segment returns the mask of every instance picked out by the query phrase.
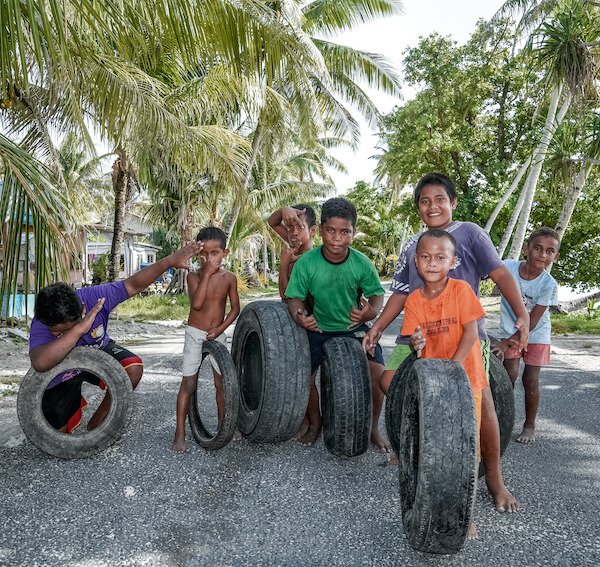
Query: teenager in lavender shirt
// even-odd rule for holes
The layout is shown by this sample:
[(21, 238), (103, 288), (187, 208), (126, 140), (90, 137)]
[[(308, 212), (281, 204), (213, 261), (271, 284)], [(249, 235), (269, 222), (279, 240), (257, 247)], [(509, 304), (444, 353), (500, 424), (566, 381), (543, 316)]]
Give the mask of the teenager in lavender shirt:
[[(107, 330), (109, 314), (117, 305), (142, 291), (169, 268), (188, 268), (189, 259), (198, 254), (203, 248), (202, 242), (194, 242), (169, 256), (141, 270), (123, 281), (84, 288), (76, 290), (63, 283), (53, 284), (42, 289), (36, 298), (35, 315), (30, 328), (29, 354), (33, 368), (41, 373), (47, 371), (59, 364), (75, 346), (93, 346), (103, 350), (115, 358), (123, 366), (135, 388), (141, 379), (143, 371), (143, 364), (140, 358), (111, 340)], [(89, 382), (105, 389), (103, 382), (91, 373), (74, 370), (57, 376), (48, 386), (42, 401), (43, 412), (48, 422), (61, 432), (70, 433), (79, 423), (85, 402), (81, 396), (81, 382)], [(91, 430), (99, 426), (105, 418), (110, 407), (110, 394), (108, 391), (86, 427)]]
[[(485, 231), (473, 223), (453, 221), (452, 214), (458, 202), (453, 182), (445, 175), (433, 173), (425, 176), (417, 183), (414, 192), (414, 199), (420, 215), (428, 229), (438, 228), (451, 232), (457, 242), (456, 255), (458, 259), (457, 267), (449, 272), (449, 277), (467, 281), (478, 297), (480, 281), (488, 277), (493, 280), (516, 314), (515, 331), (519, 331), (519, 346), (524, 349), (527, 343), (529, 324), (529, 315), (523, 304), (517, 283), (498, 255), (491, 240)], [(489, 386), (482, 391), (481, 449), (483, 461), (486, 467), (486, 482), (497, 510), (501, 512), (516, 512), (521, 506), (505, 486), (500, 468), (500, 447), (499, 426)], [(363, 346), (368, 351), (374, 348), (386, 328), (402, 312), (408, 294), (423, 285), (416, 268), (415, 257), (417, 235), (409, 240), (401, 254), (391, 288), (393, 293), (380, 316), (363, 340)], [(381, 378), (381, 387), (386, 393), (397, 367), (410, 352), (408, 338), (400, 337)], [(490, 344), (485, 329), (485, 322), (482, 318), (478, 323), (479, 332), (486, 370), (489, 367)]]

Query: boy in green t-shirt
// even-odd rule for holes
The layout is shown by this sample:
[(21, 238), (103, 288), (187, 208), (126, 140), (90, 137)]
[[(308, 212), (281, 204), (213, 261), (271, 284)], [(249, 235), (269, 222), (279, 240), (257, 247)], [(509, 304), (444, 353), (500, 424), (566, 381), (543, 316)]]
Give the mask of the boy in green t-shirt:
[[(299, 441), (306, 446), (312, 446), (319, 437), (321, 426), (318, 394), (315, 383), (316, 373), (322, 361), (322, 349), (325, 342), (334, 336), (351, 336), (361, 341), (368, 330), (367, 322), (375, 318), (382, 307), (384, 291), (380, 283), (378, 274), (372, 263), (365, 255), (350, 247), (354, 237), (357, 214), (353, 204), (343, 198), (332, 198), (322, 205), (320, 231), (324, 244), (306, 252), (299, 257), (292, 272), (285, 294), (288, 299), (288, 308), (296, 323), (307, 330), (311, 354), (311, 391), (307, 413), (308, 429), (299, 436)], [(373, 402), (373, 423), (371, 441), (381, 449), (389, 450), (389, 445), (379, 431), (378, 424), (384, 395), (379, 386), (379, 378), (383, 370), (383, 359), (380, 345), (373, 355), (368, 355), (372, 380)], [(306, 301), (310, 295), (314, 302), (313, 313), (308, 315)]]

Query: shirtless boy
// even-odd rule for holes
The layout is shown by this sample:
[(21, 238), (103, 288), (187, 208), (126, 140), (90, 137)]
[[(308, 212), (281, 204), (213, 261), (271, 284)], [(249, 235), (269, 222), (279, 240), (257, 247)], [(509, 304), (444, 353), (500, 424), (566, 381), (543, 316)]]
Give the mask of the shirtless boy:
[(293, 267), (301, 254), (313, 248), (313, 239), (316, 229), (316, 215), (313, 208), (305, 204), (298, 204), (291, 207), (283, 207), (272, 213), (268, 220), (269, 224), (274, 230), (289, 246), (283, 246), (280, 254), (279, 287), (280, 296), (285, 300), (285, 293)]
[[(223, 340), (223, 333), (234, 321), (240, 312), (240, 308), (236, 277), (233, 273), (222, 269), (221, 264), (229, 252), (226, 246), (227, 235), (218, 227), (205, 227), (198, 232), (197, 241), (201, 242), (203, 247), (198, 256), (201, 262), (199, 270), (188, 274), (187, 281), (190, 304), (190, 311), (187, 324), (183, 354), (183, 377), (177, 399), (176, 414), (176, 428), (173, 446), (174, 453), (183, 453), (188, 451), (185, 439), (185, 422), (191, 398), (197, 386), (198, 373), (202, 358), (202, 345), (205, 340)], [(222, 377), (213, 366), (213, 372), (219, 424), (222, 420), (224, 401), (222, 383)], [(230, 304), (230, 311), (225, 315), (228, 297)]]

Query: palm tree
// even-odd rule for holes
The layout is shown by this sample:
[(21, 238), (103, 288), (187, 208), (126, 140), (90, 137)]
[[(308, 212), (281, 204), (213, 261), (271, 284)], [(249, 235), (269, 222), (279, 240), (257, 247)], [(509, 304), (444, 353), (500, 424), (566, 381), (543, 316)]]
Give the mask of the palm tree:
[[(300, 11), (294, 12), (289, 3), (282, 3), (282, 14), (309, 35), (324, 64), (324, 70), (301, 69), (295, 60), (287, 61), (289, 73), (280, 81), (265, 81), (265, 90), (269, 92), (277, 112), (263, 108), (259, 112), (251, 135), (252, 150), (240, 192), (236, 198), (234, 206), (224, 223), (225, 232), (231, 232), (245, 200), (252, 178), (252, 170), (261, 152), (272, 153), (273, 143), (279, 142), (282, 132), (303, 133), (309, 150), (311, 141), (318, 137), (329, 136), (350, 140), (356, 147), (359, 139), (358, 123), (351, 113), (350, 108), (357, 109), (372, 126), (381, 118), (375, 105), (359, 84), (365, 84), (389, 95), (400, 96), (400, 84), (395, 72), (385, 58), (380, 55), (361, 51), (335, 43), (324, 38), (378, 18), (401, 13), (401, 3), (397, 0), (316, 0), (308, 2), (295, 1)], [(270, 99), (265, 96), (265, 104)]]
[[(538, 19), (550, 14), (552, 18), (543, 22), (530, 38), (530, 46), (546, 76), (546, 83), (551, 89), (550, 100), (540, 141), (532, 155), (531, 166), (510, 222), (505, 231), (498, 252), (503, 253), (510, 239), (516, 223), (516, 227), (508, 257), (516, 258), (520, 253), (524, 240), (539, 178), (553, 133), (567, 113), (573, 99), (580, 99), (588, 96), (593, 87), (593, 80), (595, 69), (595, 57), (592, 44), (600, 32), (596, 8), (578, 0), (569, 0), (558, 2), (549, 0), (544, 2), (520, 2), (510, 1), (505, 4), (499, 14), (516, 6), (525, 7), (524, 14), (519, 25), (525, 30)], [(561, 94), (563, 98), (562, 109), (558, 111)]]
[[(77, 224), (63, 196), (64, 183), (55, 164), (55, 150), (46, 124), (51, 124), (63, 131), (77, 131), (92, 149), (93, 143), (86, 127), (90, 119), (103, 138), (112, 142), (115, 148), (127, 148), (130, 162), (148, 155), (158, 139), (165, 147), (177, 148), (177, 159), (189, 168), (224, 173), (235, 168), (235, 164), (222, 164), (231, 136), (225, 127), (198, 124), (191, 126), (181, 119), (181, 113), (208, 114), (206, 100), (200, 98), (193, 105), (188, 97), (187, 110), (165, 106), (165, 98), (170, 92), (160, 75), (170, 68), (169, 86), (172, 79), (197, 66), (212, 68), (217, 62), (243, 76), (256, 80), (264, 69), (256, 63), (268, 57), (273, 77), (278, 77), (281, 59), (293, 56), (307, 65), (319, 63), (319, 58), (302, 34), (281, 22), (268, 5), (254, 0), (191, 1), (165, 0), (126, 1), (100, 4), (93, 0), (51, 0), (35, 3), (7, 0), (0, 5), (0, 25), (3, 31), (3, 40), (0, 45), (0, 96), (3, 125), (7, 134), (0, 139), (0, 157), (5, 170), (1, 214), (10, 224), (1, 237), (5, 266), (18, 265), (20, 250), (15, 236), (21, 232), (21, 210), (30, 211), (35, 225), (37, 277), (36, 286), (58, 276), (61, 263), (46, 248), (64, 246), (62, 231)], [(50, 158), (50, 167), (41, 165), (40, 156)], [(11, 280), (5, 268), (2, 286)]]

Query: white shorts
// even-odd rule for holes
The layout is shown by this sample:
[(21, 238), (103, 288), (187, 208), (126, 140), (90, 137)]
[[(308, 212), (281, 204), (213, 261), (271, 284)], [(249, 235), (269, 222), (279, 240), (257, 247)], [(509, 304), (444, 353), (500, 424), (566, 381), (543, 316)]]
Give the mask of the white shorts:
[[(188, 325), (185, 331), (185, 338), (183, 352), (183, 376), (193, 376), (197, 373), (202, 361), (202, 346), (207, 336), (207, 332)], [(208, 354), (212, 368), (218, 372), (219, 367), (213, 357)], [(216, 341), (226, 345), (226, 338), (225, 334), (221, 334)]]

